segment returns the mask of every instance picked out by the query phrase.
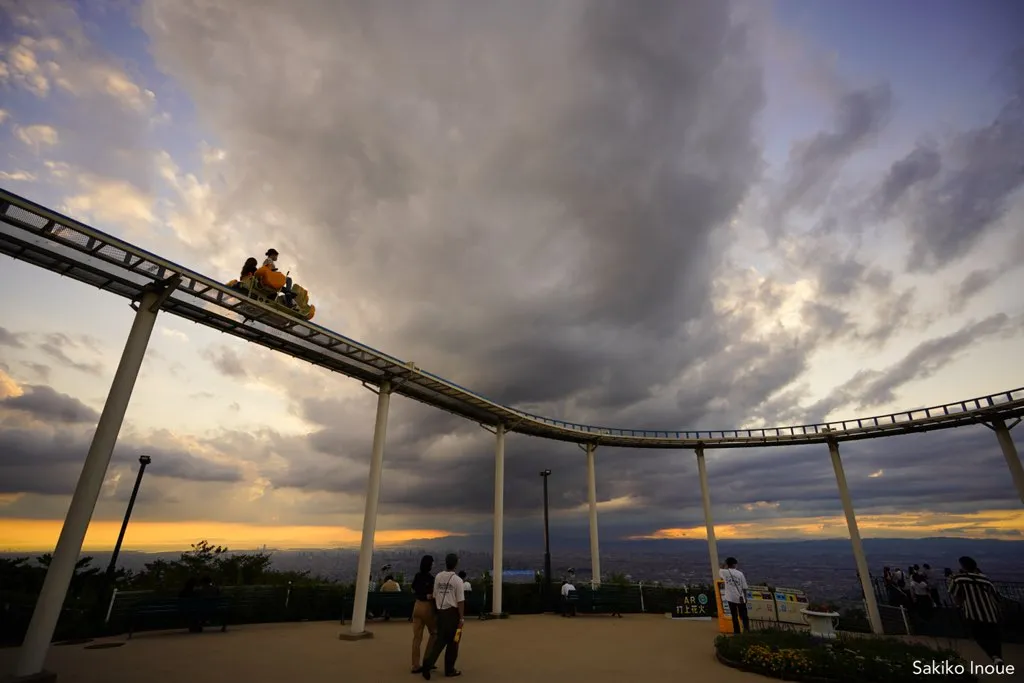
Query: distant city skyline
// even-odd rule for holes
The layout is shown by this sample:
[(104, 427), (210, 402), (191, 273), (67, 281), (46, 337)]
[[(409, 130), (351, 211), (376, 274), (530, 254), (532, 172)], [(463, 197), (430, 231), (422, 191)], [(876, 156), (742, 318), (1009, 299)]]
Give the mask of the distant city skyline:
[[(272, 248), (317, 306), (316, 322), (510, 405), (550, 417), (626, 428), (725, 429), (806, 423), (892, 412), (1024, 386), (1024, 234), (1018, 228), (1024, 218), (1024, 44), (1019, 3), (937, 0), (925, 14), (913, 3), (724, 2), (432, 4), (412, 14), (377, 3), (270, 0), (240, 13), (232, 0), (0, 1), (0, 185), (225, 282), (236, 277), (244, 259)], [(359, 543), (375, 400), (358, 382), (162, 314), (154, 334), (86, 541), (87, 550), (113, 546), (141, 452), (153, 455), (124, 543), (135, 549), (181, 548), (201, 538), (231, 546), (318, 547)], [(9, 260), (0, 273), (0, 391), (0, 548), (46, 549), (55, 542), (132, 319), (125, 300)], [(979, 426), (840, 445), (862, 536), (1024, 539), (1024, 515), (993, 433)], [(493, 442), (479, 426), (399, 397), (393, 401), (385, 450), (378, 544), (488, 535), (493, 511)], [(826, 446), (708, 451), (713, 516), (719, 538), (846, 538), (847, 531)], [(602, 448), (596, 454), (601, 541), (705, 537), (693, 453)], [(508, 538), (537, 531), (541, 508), (538, 469), (551, 468), (552, 536), (587, 538), (587, 465), (576, 446), (512, 434), (506, 444), (505, 517)]]

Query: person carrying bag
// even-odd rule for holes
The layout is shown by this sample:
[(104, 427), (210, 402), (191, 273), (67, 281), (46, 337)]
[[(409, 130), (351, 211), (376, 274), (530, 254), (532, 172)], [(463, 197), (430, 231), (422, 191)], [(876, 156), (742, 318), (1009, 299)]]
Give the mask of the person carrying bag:
[(743, 572), (736, 568), (738, 562), (733, 556), (726, 559), (725, 568), (720, 570), (720, 577), (724, 582), (723, 598), (729, 605), (732, 617), (734, 633), (741, 633), (740, 625), (742, 621), (743, 632), (750, 630), (746, 600), (747, 582)]

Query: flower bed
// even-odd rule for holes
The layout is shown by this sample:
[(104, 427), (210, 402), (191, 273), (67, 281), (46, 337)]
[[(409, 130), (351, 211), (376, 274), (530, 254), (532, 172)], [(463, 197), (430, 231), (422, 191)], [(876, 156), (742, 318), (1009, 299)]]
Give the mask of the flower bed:
[(978, 681), (970, 672), (970, 665), (953, 651), (936, 649), (895, 639), (850, 637), (835, 641), (821, 641), (804, 632), (773, 630), (758, 630), (730, 636), (719, 636), (715, 643), (717, 656), (722, 663), (732, 667), (773, 677), (809, 683), (907, 683), (921, 681), (921, 669), (914, 666), (915, 661), (921, 666), (935, 662), (962, 665), (964, 673), (930, 674), (928, 679), (948, 683), (965, 683)]

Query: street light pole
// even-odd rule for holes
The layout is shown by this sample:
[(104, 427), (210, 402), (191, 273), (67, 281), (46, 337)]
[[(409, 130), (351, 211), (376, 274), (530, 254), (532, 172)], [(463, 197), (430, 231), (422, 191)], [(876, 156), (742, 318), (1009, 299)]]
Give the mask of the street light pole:
[(551, 566), (549, 524), (548, 485), (548, 478), (551, 474), (551, 469), (546, 469), (539, 473), (543, 480), (544, 510), (544, 542), (545, 546), (544, 567), (544, 586), (545, 606), (550, 607), (551, 591)]
[(127, 527), (136, 499), (146, 467), (151, 463), (151, 457), (146, 455), (141, 455), (139, 458), (140, 466), (134, 486), (113, 552), (107, 570), (107, 574), (108, 578), (112, 578), (115, 572), (117, 559), (120, 551)]

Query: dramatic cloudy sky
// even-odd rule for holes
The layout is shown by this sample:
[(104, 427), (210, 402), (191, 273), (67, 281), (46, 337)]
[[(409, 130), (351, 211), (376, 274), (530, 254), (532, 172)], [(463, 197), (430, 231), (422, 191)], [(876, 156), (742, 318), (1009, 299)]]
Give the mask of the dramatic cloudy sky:
[[(0, 185), (222, 280), (235, 276), (245, 258), (277, 247), (283, 267), (313, 292), (318, 322), (507, 403), (552, 416), (610, 426), (713, 429), (871, 415), (983, 395), (1024, 385), (1024, 191), (1024, 11), (1013, 0), (907, 2), (627, 2), (246, 0), (0, 1)], [(159, 320), (94, 519), (89, 545), (111, 544), (142, 452), (153, 456), (126, 545), (137, 549), (179, 547), (203, 537), (233, 545), (321, 546), (358, 543), (376, 399), (358, 383), (164, 315)], [(8, 259), (0, 272), (0, 547), (47, 547), (56, 537), (133, 315), (126, 301)], [(1024, 515), (992, 432), (975, 428), (843, 445), (847, 473), (865, 536), (963, 535), (1014, 538), (1024, 531)], [(378, 530), (382, 541), (490, 532), (494, 438), (480, 428), (399, 397), (392, 404)], [(827, 448), (815, 447), (711, 452), (708, 461), (716, 520), (723, 537), (845, 536)], [(603, 449), (597, 452), (602, 538), (704, 535), (694, 453)], [(539, 529), (540, 469), (550, 467), (555, 537), (587, 534), (585, 456), (576, 446), (513, 435), (507, 439), (506, 508), (510, 535)]]

